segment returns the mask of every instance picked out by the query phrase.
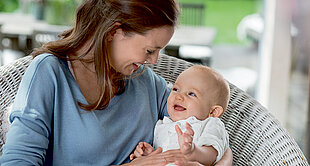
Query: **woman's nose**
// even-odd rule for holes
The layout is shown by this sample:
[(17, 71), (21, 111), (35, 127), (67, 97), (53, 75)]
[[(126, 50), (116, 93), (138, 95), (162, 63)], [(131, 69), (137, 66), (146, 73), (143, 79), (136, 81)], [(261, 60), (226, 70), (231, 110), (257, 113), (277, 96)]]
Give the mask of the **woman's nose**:
[(149, 56), (147, 60), (147, 62), (149, 62), (151, 64), (156, 64), (157, 63), (159, 54), (155, 54), (150, 56)]

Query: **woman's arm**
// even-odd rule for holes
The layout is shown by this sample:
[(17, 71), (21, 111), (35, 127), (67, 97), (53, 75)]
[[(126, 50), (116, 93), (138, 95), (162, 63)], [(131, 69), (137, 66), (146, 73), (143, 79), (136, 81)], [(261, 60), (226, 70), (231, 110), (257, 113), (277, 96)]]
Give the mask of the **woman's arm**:
[[(124, 166), (161, 166), (170, 163), (176, 163), (181, 166), (201, 166), (205, 165), (195, 161), (191, 162), (187, 160), (180, 150), (170, 150), (163, 153), (161, 153), (161, 148), (159, 151), (158, 149), (151, 154), (152, 155), (146, 156), (142, 156), (127, 164), (124, 164)], [(233, 156), (232, 152), (230, 148), (228, 148), (225, 152), (221, 160), (220, 160), (214, 165), (217, 166), (232, 166)]]
[(127, 164), (124, 164), (124, 166), (160, 166), (165, 165), (169, 163), (178, 163), (178, 165), (183, 166), (188, 166), (189, 163), (184, 154), (182, 154), (180, 150), (169, 150), (165, 152), (162, 153), (162, 149), (160, 148), (159, 148), (147, 156), (142, 156), (133, 160), (133, 161)]
[(26, 71), (20, 84), (19, 89), (15, 98), (12, 110), (10, 117), (11, 125), (10, 129), (6, 136), (7, 136), (6, 142), (3, 148), (3, 153), (1, 157), (1, 164), (6, 165), (42, 165), (45, 157), (49, 142), (49, 138), (51, 131), (51, 124), (54, 96), (54, 78), (53, 71), (57, 70), (57, 60), (52, 66), (53, 59), (41, 56), (34, 59)]

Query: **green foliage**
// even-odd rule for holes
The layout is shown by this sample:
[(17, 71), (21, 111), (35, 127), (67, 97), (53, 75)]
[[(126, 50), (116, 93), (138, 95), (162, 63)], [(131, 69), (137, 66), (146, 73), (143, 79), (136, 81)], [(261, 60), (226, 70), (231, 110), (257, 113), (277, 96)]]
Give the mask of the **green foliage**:
[(18, 9), (19, 5), (18, 4), (18, 0), (0, 0), (0, 12), (13, 12)]
[(45, 13), (46, 15), (46, 21), (51, 24), (64, 25), (72, 25), (74, 22), (75, 13), (76, 9), (78, 6), (82, 1), (83, 0), (49, 0), (47, 6)]
[(240, 22), (242, 18), (250, 14), (260, 12), (260, 8), (263, 1), (261, 0), (179, 0), (179, 2), (188, 3), (200, 3), (204, 4), (206, 9), (205, 16), (205, 25), (215, 27), (217, 30), (217, 34), (214, 43), (217, 44), (244, 44), (238, 40), (237, 35), (237, 27)]

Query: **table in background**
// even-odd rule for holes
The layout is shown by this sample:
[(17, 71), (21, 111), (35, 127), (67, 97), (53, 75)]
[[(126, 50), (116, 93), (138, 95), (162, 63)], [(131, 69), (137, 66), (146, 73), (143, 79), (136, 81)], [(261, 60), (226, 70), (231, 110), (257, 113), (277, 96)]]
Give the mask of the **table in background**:
[[(164, 50), (166, 54), (184, 59), (191, 61), (201, 61), (202, 54), (207, 57), (206, 61), (209, 61), (211, 57), (212, 52), (211, 47), (215, 38), (216, 34), (216, 29), (212, 27), (202, 26), (187, 26), (181, 25), (176, 28), (176, 29), (174, 34), (170, 41)], [(198, 49), (203, 51), (205, 52), (200, 53), (199, 54)], [(193, 49), (195, 50), (189, 50), (186, 48)], [(185, 54), (187, 55), (181, 55), (183, 54), (181, 53)], [(200, 55), (195, 55), (198, 54)], [(210, 62), (205, 62), (208, 63)]]
[(30, 53), (33, 47), (33, 43), (36, 37), (34, 35), (36, 31), (41, 32), (45, 32), (48, 34), (58, 34), (69, 28), (68, 26), (51, 25), (43, 21), (36, 20), (32, 15), (28, 15), (19, 13), (0, 13), (1, 37), (0, 35), (1, 42), (0, 40), (1, 50), (5, 47), (9, 47), (11, 49), (20, 51), (26, 54)]

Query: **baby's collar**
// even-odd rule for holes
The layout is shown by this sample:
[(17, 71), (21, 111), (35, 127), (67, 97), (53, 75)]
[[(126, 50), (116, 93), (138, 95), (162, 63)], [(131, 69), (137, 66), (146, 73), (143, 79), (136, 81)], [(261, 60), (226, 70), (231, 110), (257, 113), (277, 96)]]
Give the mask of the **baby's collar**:
[[(176, 122), (183, 123), (187, 122), (191, 124), (192, 123), (198, 122), (201, 120), (199, 120), (194, 116), (192, 116), (184, 120), (180, 120)], [(165, 116), (163, 119), (163, 123), (165, 124), (166, 123), (173, 123), (174, 121), (169, 117)]]

